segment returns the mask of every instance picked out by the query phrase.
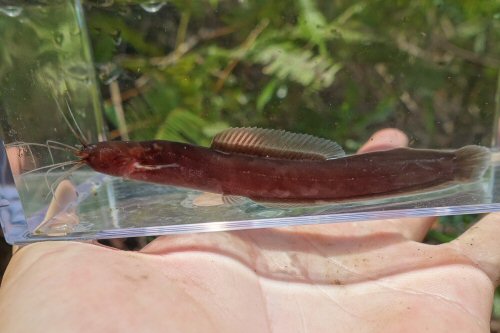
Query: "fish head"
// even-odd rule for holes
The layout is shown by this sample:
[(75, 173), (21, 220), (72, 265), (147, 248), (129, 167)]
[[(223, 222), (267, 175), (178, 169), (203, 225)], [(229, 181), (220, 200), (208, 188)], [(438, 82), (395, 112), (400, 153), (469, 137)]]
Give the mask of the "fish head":
[(80, 160), (96, 171), (107, 174), (114, 175), (120, 175), (132, 165), (137, 160), (137, 149), (134, 149), (135, 145), (134, 143), (119, 141), (107, 141), (88, 145), (86, 146), (76, 153), (76, 156), (80, 158)]

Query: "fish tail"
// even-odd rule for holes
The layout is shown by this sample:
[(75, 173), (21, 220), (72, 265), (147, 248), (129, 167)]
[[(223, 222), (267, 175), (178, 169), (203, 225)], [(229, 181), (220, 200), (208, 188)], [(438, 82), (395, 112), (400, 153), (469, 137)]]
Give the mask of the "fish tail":
[(490, 164), (491, 156), (490, 150), (482, 146), (470, 145), (461, 148), (456, 151), (456, 167), (454, 172), (455, 178), (460, 181), (474, 181), (480, 179), (488, 168)]

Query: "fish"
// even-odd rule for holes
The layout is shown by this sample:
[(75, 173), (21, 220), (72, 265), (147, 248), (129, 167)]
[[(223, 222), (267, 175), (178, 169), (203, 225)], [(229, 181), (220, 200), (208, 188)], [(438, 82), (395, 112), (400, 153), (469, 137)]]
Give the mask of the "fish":
[(429, 191), (449, 186), (479, 181), (490, 165), (490, 149), (471, 144), (455, 150), (444, 150), (399, 148), (347, 156), (342, 148), (336, 142), (306, 134), (294, 133), (282, 130), (249, 127), (245, 128), (230, 128), (216, 135), (208, 148), (185, 143), (157, 140), (137, 142), (123, 141), (108, 141), (85, 145), (75, 153), (80, 162), (101, 173), (126, 179), (187, 188), (222, 195), (227, 203), (235, 202), (243, 197), (259, 203), (309, 206), (368, 199)]

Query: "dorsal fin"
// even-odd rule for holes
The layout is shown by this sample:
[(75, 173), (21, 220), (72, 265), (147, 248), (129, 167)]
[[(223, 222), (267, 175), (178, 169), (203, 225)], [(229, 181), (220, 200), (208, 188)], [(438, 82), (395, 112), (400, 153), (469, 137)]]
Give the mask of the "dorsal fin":
[(343, 149), (335, 142), (305, 134), (298, 134), (282, 130), (278, 130), (257, 128), (230, 128), (216, 135), (212, 142), (211, 148), (225, 152), (246, 154), (250, 155), (295, 160), (323, 160), (336, 158), (345, 156)]

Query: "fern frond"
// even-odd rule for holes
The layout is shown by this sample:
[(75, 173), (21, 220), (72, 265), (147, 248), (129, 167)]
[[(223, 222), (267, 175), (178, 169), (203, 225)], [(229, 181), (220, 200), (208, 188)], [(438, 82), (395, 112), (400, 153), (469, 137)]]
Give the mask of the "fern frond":
[(319, 55), (315, 55), (311, 50), (298, 48), (289, 43), (278, 44), (270, 45), (262, 49), (257, 53), (255, 53), (255, 61), (265, 66), (263, 72), (268, 75), (271, 75), (283, 80), (288, 79), (296, 82), (304, 86), (318, 89), (327, 87), (331, 85), (337, 72), (341, 69), (341, 65), (337, 63), (333, 63), (329, 58)]

